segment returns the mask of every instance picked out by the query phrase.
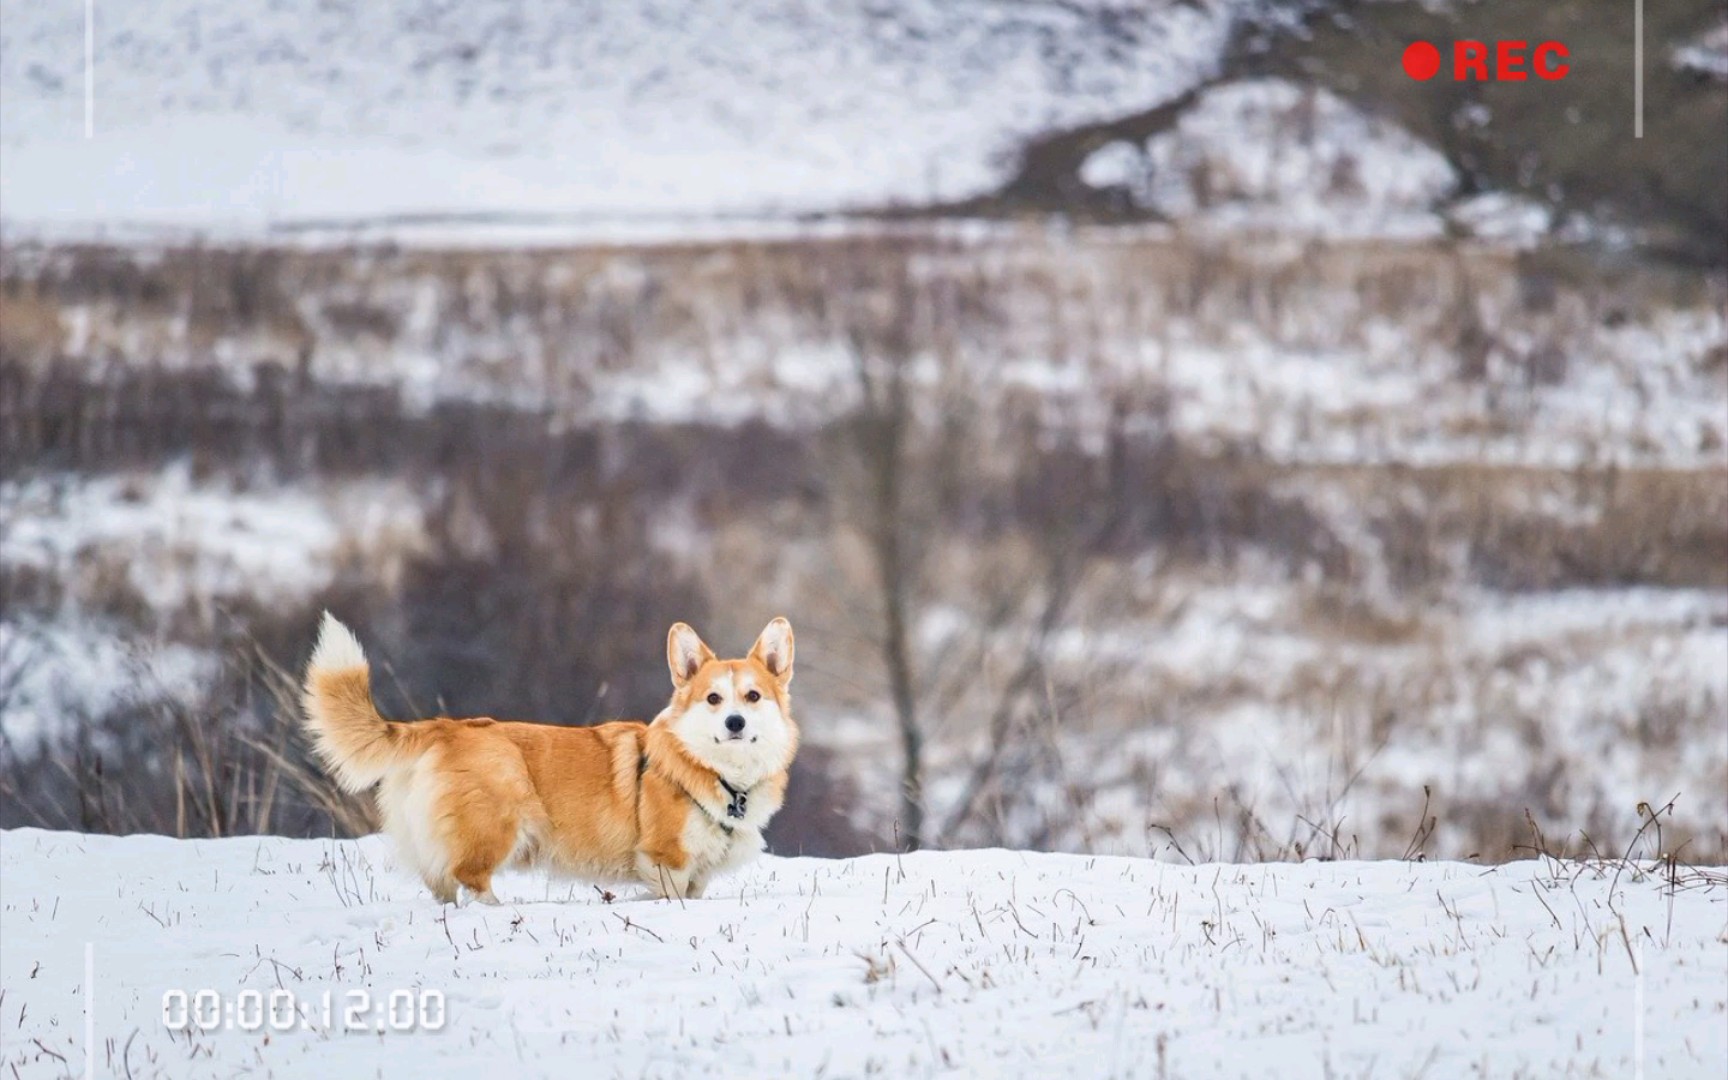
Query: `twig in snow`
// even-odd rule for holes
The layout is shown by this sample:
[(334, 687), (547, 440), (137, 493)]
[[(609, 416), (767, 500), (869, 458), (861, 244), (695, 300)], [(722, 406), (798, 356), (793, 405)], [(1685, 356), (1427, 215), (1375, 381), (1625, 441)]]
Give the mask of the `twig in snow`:
[(918, 970), (924, 974), (932, 983), (939, 994), (943, 992), (943, 986), (936, 978), (916, 957), (910, 950), (903, 939), (896, 938), (896, 944)]
[(613, 916), (619, 918), (627, 929), (631, 929), (638, 930), (649, 935), (662, 944), (664, 943), (664, 939), (659, 935), (650, 929), (638, 923), (635, 923), (628, 917), (613, 911)]

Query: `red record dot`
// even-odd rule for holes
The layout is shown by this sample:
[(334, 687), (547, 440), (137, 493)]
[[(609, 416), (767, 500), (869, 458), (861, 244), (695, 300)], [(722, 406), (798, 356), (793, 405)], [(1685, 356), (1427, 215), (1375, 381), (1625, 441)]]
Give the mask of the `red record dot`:
[(1408, 46), (1402, 57), (1403, 67), (1408, 76), (1419, 81), (1425, 81), (1435, 76), (1440, 69), (1441, 59), (1439, 50), (1432, 43), (1417, 41)]

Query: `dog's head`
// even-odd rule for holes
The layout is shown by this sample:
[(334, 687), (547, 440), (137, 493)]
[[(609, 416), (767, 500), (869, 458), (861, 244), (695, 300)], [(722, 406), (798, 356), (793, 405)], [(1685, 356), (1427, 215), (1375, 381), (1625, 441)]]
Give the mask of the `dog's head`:
[(669, 725), (694, 757), (734, 781), (751, 784), (786, 767), (796, 749), (798, 733), (791, 715), (789, 688), (793, 673), (794, 637), (788, 620), (777, 617), (766, 626), (745, 659), (720, 660), (690, 626), (680, 622), (671, 627), (668, 637), (668, 661), (675, 690), (672, 701), (660, 721)]

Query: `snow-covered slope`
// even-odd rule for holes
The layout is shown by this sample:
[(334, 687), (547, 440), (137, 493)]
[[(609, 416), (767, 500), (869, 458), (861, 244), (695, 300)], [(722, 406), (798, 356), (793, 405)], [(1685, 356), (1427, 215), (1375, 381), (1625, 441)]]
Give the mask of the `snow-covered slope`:
[[(1673, 893), (1639, 876), (1538, 861), (1488, 868), (1457, 864), (1357, 863), (1179, 867), (1137, 860), (983, 851), (832, 861), (769, 858), (724, 883), (713, 897), (679, 906), (518, 877), (502, 884), (503, 907), (441, 908), (393, 868), (385, 843), (242, 839), (194, 842), (25, 831), (1, 833), (0, 1049), (8, 1077), (82, 1075), (89, 1022), (97, 1076), (441, 1076), (505, 1069), (513, 1076), (999, 1075), (1004, 1076), (1720, 1076), (1727, 1049), (1722, 888), (1696, 882)], [(215, 1031), (169, 1032), (163, 1017), (184, 1025), (201, 989), (223, 1008)], [(296, 1001), (305, 1013), (271, 1033), (269, 1017), (227, 1005)], [(395, 991), (398, 1023), (441, 1030), (377, 1031)], [(370, 997), (344, 1033), (352, 990)]]
[(1097, 0), (987, 0), (958, 4), (929, 0), (829, 4), (782, 0), (458, 4), (440, 0), (393, 3), (172, 0), (148, 5), (96, 0), (95, 138), (85, 141), (83, 5), (0, 2), (0, 177), (6, 218), (13, 226), (111, 229), (132, 224), (243, 228), (314, 219), (410, 214), (521, 215), (761, 214), (969, 196), (1002, 181), (1013, 151), (1028, 134), (1156, 105), (1215, 71), (1239, 0), (1159, 0), (1130, 6)]

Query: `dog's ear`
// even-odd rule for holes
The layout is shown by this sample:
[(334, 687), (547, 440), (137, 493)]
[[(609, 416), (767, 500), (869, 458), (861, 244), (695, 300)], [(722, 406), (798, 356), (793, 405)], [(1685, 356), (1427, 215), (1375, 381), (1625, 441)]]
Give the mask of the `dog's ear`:
[(667, 658), (674, 686), (681, 689), (700, 669), (704, 664), (715, 658), (715, 654), (700, 638), (694, 629), (684, 623), (674, 623), (669, 632), (667, 647)]
[(794, 653), (794, 636), (789, 622), (784, 617), (776, 617), (762, 631), (749, 654), (750, 658), (760, 663), (771, 672), (782, 686), (788, 684), (792, 680)]

